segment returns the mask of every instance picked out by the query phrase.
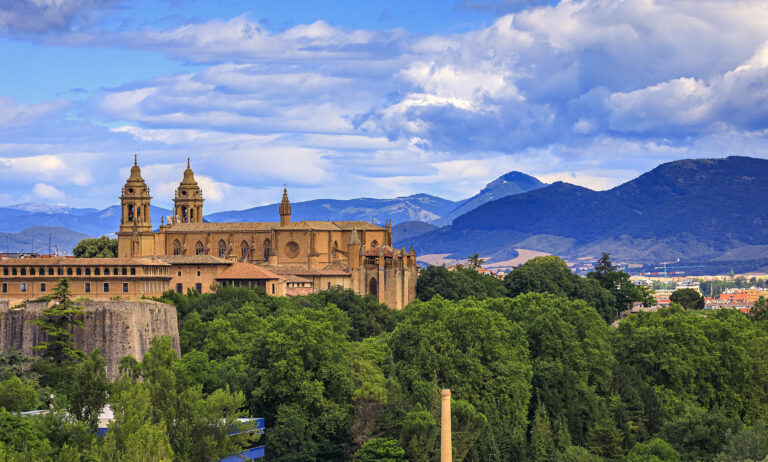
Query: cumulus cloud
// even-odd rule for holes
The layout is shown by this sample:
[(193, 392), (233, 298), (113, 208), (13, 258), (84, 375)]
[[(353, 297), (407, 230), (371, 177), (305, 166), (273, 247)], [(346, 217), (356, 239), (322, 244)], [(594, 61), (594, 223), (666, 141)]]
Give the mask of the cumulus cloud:
[[(524, 171), (548, 181), (562, 180), (599, 189), (608, 188), (662, 162), (678, 158), (742, 154), (763, 155), (768, 144), (768, 12), (762, 2), (702, 0), (616, 2), (605, 0), (567, 0), (551, 5), (547, 2), (467, 0), (456, 7), (491, 10), (501, 15), (486, 27), (462, 33), (422, 35), (401, 31), (346, 30), (322, 20), (274, 32), (246, 15), (171, 27), (110, 31), (89, 28), (56, 38), (60, 43), (94, 47), (105, 46), (162, 53), (180, 61), (196, 63), (181, 72), (105, 88), (84, 102), (58, 101), (27, 105), (0, 97), (0, 178), (30, 185), (44, 182), (73, 194), (56, 180), (97, 191), (102, 198), (120, 188), (134, 151), (138, 151), (158, 197), (171, 198), (185, 157), (191, 156), (213, 209), (229, 207), (228, 199), (266, 203), (284, 181), (293, 187), (292, 198), (400, 195), (425, 191), (457, 199), (473, 194), (488, 181), (510, 170)], [(23, 159), (58, 159), (63, 162), (32, 180)], [(82, 172), (70, 169), (73, 159), (89, 159)], [(99, 6), (83, 0), (80, 11), (83, 15)], [(63, 27), (73, 29), (80, 17), (74, 15)], [(125, 171), (101, 177), (119, 165)]]
[(123, 0), (0, 0), (0, 33), (4, 32), (11, 35), (34, 35), (65, 32), (76, 25), (90, 23), (102, 14), (105, 9), (118, 5)]
[(64, 193), (57, 188), (51, 185), (43, 183), (36, 183), (33, 189), (33, 192), (38, 198), (46, 200), (55, 200), (59, 201), (64, 199)]

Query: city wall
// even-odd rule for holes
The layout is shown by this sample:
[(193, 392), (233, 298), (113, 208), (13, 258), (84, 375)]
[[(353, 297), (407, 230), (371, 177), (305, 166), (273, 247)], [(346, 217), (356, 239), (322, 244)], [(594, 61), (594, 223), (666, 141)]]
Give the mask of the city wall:
[[(180, 354), (177, 315), (175, 307), (154, 301), (92, 301), (78, 304), (83, 307), (83, 328), (75, 328), (73, 337), (74, 347), (88, 353), (94, 348), (98, 348), (105, 359), (108, 376), (112, 379), (117, 378), (120, 358), (129, 355), (141, 361), (153, 338), (166, 335), (170, 337), (174, 348)], [(20, 308), (9, 309), (9, 301), (0, 300), (0, 351), (10, 348), (18, 348), (26, 355), (38, 355), (41, 353), (32, 349), (46, 339), (37, 325), (30, 323), (34, 319), (40, 317), (48, 302), (28, 302)]]

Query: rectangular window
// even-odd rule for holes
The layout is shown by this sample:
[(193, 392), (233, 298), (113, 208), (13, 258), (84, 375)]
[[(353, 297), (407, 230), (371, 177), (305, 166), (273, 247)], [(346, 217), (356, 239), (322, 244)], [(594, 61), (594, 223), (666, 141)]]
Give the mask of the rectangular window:
[(126, 282), (124, 282), (122, 286), (123, 292), (126, 293), (129, 291), (129, 284)]
[(197, 292), (202, 293), (202, 284), (200, 283), (196, 283), (195, 287)]
[(67, 275), (71, 276), (73, 273), (73, 272), (72, 268), (67, 268), (66, 271)]
[(110, 291), (110, 287), (109, 283), (105, 282), (104, 284), (103, 282), (103, 291), (104, 293), (108, 293)]
[(86, 282), (85, 284), (84, 282), (84, 292), (86, 293), (90, 293), (91, 291), (91, 284), (90, 282)]
[(7, 283), (2, 283), (2, 293), (7, 293), (8, 289), (8, 287)]
[(63, 275), (63, 268), (58, 268), (57, 270), (57, 274), (59, 275)]
[(9, 275), (9, 271), (8, 268), (4, 268), (3, 270), (3, 274), (4, 276), (8, 276)]
[(17, 275), (17, 270), (16, 268), (12, 268), (12, 275), (15, 275), (13, 276)]
[(131, 268), (130, 273), (131, 275), (135, 275), (136, 274), (136, 270), (135, 268)]
[(201, 275), (201, 273), (198, 269), (197, 274), (197, 276), (200, 277)]
[(53, 274), (54, 276), (54, 270), (53, 268), (49, 268), (48, 271), (48, 275), (52, 276)]
[(21, 290), (21, 292), (27, 292), (27, 285), (26, 283), (22, 283), (20, 284)]
[(177, 283), (176, 287), (176, 291), (178, 294), (182, 294), (183, 288), (183, 287), (181, 283)]
[(45, 292), (46, 290), (46, 285), (45, 283), (41, 283), (40, 286), (40, 290), (41, 292)]

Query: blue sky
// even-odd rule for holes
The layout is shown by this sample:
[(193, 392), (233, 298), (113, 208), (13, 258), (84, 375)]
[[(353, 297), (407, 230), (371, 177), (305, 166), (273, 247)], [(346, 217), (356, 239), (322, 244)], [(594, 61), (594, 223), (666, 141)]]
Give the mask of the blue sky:
[(292, 200), (319, 198), (388, 197), (424, 192), (454, 199), (466, 198), (506, 171), (519, 170), (549, 182), (561, 180), (597, 189), (610, 188), (664, 162), (687, 157), (719, 157), (734, 154), (768, 157), (768, 5), (761, 1), (576, 0), (572, 1), (481, 0), (385, 2), (360, 1), (44, 0), (0, 0), (0, 205), (31, 201), (98, 207), (114, 204), (136, 151), (157, 205), (168, 206), (188, 156), (205, 191), (207, 212), (235, 209), (279, 201), (281, 184), (288, 183)]

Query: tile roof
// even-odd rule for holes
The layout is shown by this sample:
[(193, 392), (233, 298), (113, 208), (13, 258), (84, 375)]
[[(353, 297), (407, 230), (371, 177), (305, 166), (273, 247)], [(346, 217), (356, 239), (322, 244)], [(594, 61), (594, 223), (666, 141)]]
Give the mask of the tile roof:
[(170, 264), (148, 258), (85, 258), (63, 257), (37, 257), (33, 258), (24, 258), (0, 259), (0, 266), (103, 266), (170, 266)]
[(268, 270), (246, 262), (235, 262), (228, 268), (221, 273), (215, 278), (218, 280), (262, 280), (283, 279), (282, 277)]
[(288, 274), (287, 274), (283, 276), (286, 281), (286, 282), (297, 283), (309, 283), (312, 281), (311, 280), (294, 275)]
[(274, 230), (303, 230), (350, 231), (354, 229), (361, 230), (384, 230), (384, 228), (365, 221), (321, 221), (313, 220), (311, 221), (302, 221), (292, 222), (286, 225), (282, 225), (278, 222), (226, 222), (182, 223), (178, 223), (166, 226), (164, 230), (169, 233), (178, 232), (261, 232)]
[(231, 260), (210, 255), (168, 255), (166, 256), (162, 256), (152, 257), (156, 260), (175, 265), (184, 264), (200, 265), (201, 264), (217, 264), (221, 265), (224, 264), (229, 265), (233, 263)]

